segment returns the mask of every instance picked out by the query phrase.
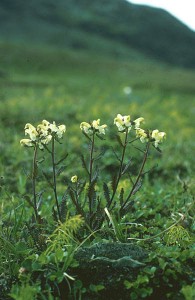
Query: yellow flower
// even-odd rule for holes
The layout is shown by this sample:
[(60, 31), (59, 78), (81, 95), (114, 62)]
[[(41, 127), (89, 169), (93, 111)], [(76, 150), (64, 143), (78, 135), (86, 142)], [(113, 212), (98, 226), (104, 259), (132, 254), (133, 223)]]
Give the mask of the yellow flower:
[(80, 129), (86, 133), (87, 134), (91, 134), (92, 132), (92, 128), (90, 124), (86, 122), (82, 122), (80, 125)]
[(37, 132), (39, 133), (40, 137), (44, 137), (48, 135), (49, 124), (50, 124), (47, 120), (43, 120), (42, 123), (37, 126)]
[(42, 123), (42, 125), (46, 127), (47, 129), (49, 125), (50, 124), (47, 120), (43, 120)]
[(66, 130), (66, 126), (64, 125), (60, 125), (59, 124), (58, 129), (56, 133), (58, 137), (58, 138), (62, 138), (64, 132), (65, 134)]
[(38, 144), (39, 149), (42, 150), (44, 149), (43, 143), (39, 141)]
[(39, 134), (40, 137), (44, 137), (46, 138), (41, 141), (47, 141), (42, 143), (46, 143), (44, 144), (49, 143), (47, 142), (51, 141), (52, 135), (51, 137), (51, 133), (56, 134), (58, 138), (62, 138), (63, 133), (66, 131), (66, 127), (65, 125), (61, 125), (57, 126), (54, 120), (53, 123), (49, 123), (47, 120), (43, 120), (42, 123), (37, 126), (37, 130)]
[(24, 139), (20, 140), (21, 147), (22, 146), (32, 147), (33, 145), (33, 143), (31, 139)]
[(93, 120), (92, 125), (91, 124), (92, 128), (93, 128), (100, 134), (105, 134), (105, 128), (107, 128), (107, 125), (105, 124), (100, 126), (100, 119), (96, 120)]
[(105, 134), (105, 130), (107, 127), (107, 125), (106, 124), (102, 125), (100, 125), (100, 119), (96, 119), (98, 120), (93, 120), (91, 124), (90, 124), (86, 122), (82, 122), (80, 125), (80, 129), (86, 133), (87, 134), (92, 134), (94, 131), (95, 128), (95, 132), (101, 134)]
[(48, 144), (51, 140), (52, 139), (52, 135), (50, 134), (46, 136), (42, 139), (41, 139), (40, 143), (44, 144)]
[(29, 123), (28, 122), (25, 126), (25, 135), (26, 135), (28, 134), (31, 140), (34, 141), (37, 139), (38, 133), (35, 127)]
[(92, 125), (91, 126), (96, 129), (98, 130), (100, 122), (100, 119), (96, 120), (93, 120)]
[(128, 133), (131, 129), (130, 115), (124, 116), (120, 115), (122, 114), (117, 114), (117, 116), (114, 120), (114, 124), (118, 127), (118, 131), (123, 131), (127, 129), (128, 127)]
[(52, 133), (56, 133), (58, 130), (58, 128), (55, 122), (56, 121), (52, 121), (54, 122), (49, 124), (49, 129), (50, 129)]
[(136, 118), (138, 119), (134, 120), (133, 124), (134, 122), (135, 128), (136, 129), (140, 128), (140, 124), (143, 123), (144, 123), (144, 118), (143, 117), (139, 117), (141, 118)]
[(105, 134), (105, 130), (107, 127), (107, 125), (105, 124), (100, 126), (99, 125), (98, 131), (99, 129), (99, 134)]
[(146, 131), (140, 128), (139, 128), (137, 129), (136, 130), (136, 137), (140, 138), (140, 141), (143, 143), (148, 141), (148, 136), (146, 132), (144, 132)]
[(160, 131), (156, 129), (152, 131), (151, 137), (154, 141), (154, 146), (157, 147), (158, 147), (158, 144), (161, 143), (162, 143), (162, 142), (166, 137), (166, 133), (164, 132), (158, 132)]
[(75, 175), (71, 177), (71, 181), (72, 183), (76, 183), (78, 180), (78, 179), (77, 175)]

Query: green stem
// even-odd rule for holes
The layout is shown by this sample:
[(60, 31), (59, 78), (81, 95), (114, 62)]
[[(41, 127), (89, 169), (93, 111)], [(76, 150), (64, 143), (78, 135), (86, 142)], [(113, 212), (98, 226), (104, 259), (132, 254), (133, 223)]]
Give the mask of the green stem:
[(91, 144), (90, 158), (89, 169), (89, 183), (90, 185), (92, 181), (93, 169), (93, 157), (94, 147), (95, 137), (95, 133), (93, 133)]
[(149, 151), (150, 142), (148, 142), (146, 146), (146, 148), (144, 154), (143, 160), (138, 174), (136, 180), (133, 185), (131, 190), (126, 200), (123, 204), (120, 209), (120, 213), (122, 217), (122, 213), (129, 200), (133, 194), (136, 187), (142, 175), (145, 164), (146, 163)]
[(61, 220), (61, 216), (60, 211), (58, 200), (57, 191), (56, 176), (55, 159), (55, 140), (53, 135), (52, 140), (52, 152), (51, 150), (52, 161), (53, 177), (53, 188), (55, 200), (58, 214), (59, 220)]
[(38, 220), (38, 216), (37, 203), (36, 186), (37, 169), (37, 154), (38, 146), (39, 145), (35, 144), (34, 151), (33, 159), (32, 172), (32, 182), (33, 198), (33, 203), (35, 215), (36, 222)]
[(115, 188), (113, 192), (112, 196), (110, 200), (110, 202), (108, 206), (108, 208), (110, 207), (112, 203), (116, 193), (120, 179), (121, 179), (123, 169), (123, 165), (125, 156), (126, 149), (128, 142), (128, 129), (126, 129), (125, 138), (125, 140), (123, 146), (122, 156), (120, 162), (119, 170), (117, 179)]
[[(93, 134), (91, 142), (90, 156), (89, 169), (89, 186), (90, 186), (92, 181), (93, 175), (93, 160), (94, 162), (93, 155), (94, 150), (95, 138), (95, 132), (93, 132)], [(92, 208), (92, 200), (90, 196), (89, 197), (89, 219), (90, 217), (89, 222), (91, 228), (91, 224)]]

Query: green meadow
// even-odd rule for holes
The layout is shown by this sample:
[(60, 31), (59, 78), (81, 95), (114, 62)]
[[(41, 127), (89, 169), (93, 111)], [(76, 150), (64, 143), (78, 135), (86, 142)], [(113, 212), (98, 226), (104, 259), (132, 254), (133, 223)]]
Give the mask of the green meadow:
[[(67, 125), (67, 131), (65, 140), (66, 146), (71, 151), (77, 151), (80, 145), (80, 131), (79, 126), (82, 121), (89, 121), (100, 118), (101, 122), (112, 126), (115, 115), (119, 113), (123, 115), (130, 114), (134, 119), (139, 116), (143, 116), (146, 120), (148, 128), (157, 128), (167, 133), (167, 139), (163, 146), (163, 152), (158, 163), (163, 173), (168, 173), (169, 168), (173, 181), (178, 175), (185, 176), (190, 182), (194, 165), (193, 160), (194, 141), (193, 137), (194, 125), (194, 89), (195, 72), (158, 64), (154, 61), (132, 62), (111, 58), (96, 56), (92, 53), (72, 52), (53, 49), (6, 45), (2, 44), (0, 48), (2, 65), (1, 66), (1, 146), (2, 166), (6, 172), (5, 167), (13, 155), (13, 163), (17, 162), (24, 154), (18, 143), (24, 134), (24, 127), (26, 123), (38, 124), (44, 119)], [(125, 87), (130, 87), (133, 91), (126, 95), (124, 91)], [(7, 159), (8, 151), (11, 157)]]
[[(63, 197), (72, 176), (76, 175), (80, 178), (85, 176), (80, 157), (81, 152), (86, 156), (88, 152), (87, 140), (80, 130), (80, 123), (100, 119), (102, 124), (108, 125), (104, 141), (98, 140), (98, 147), (105, 147), (107, 150), (99, 162), (101, 171), (100, 182), (97, 189), (101, 189), (104, 181), (110, 182), (117, 163), (111, 147), (118, 150), (114, 120), (117, 114), (130, 115), (132, 120), (144, 116), (146, 128), (155, 129), (166, 132), (166, 139), (160, 147), (162, 153), (151, 147), (141, 188), (134, 196), (132, 206), (125, 220), (134, 223), (141, 223), (142, 227), (130, 227), (130, 233), (123, 236), (122, 242), (128, 242), (128, 237), (143, 239), (158, 235), (154, 239), (134, 242), (153, 254), (148, 263), (155, 268), (151, 273), (145, 267), (134, 280), (134, 285), (127, 280), (122, 283), (126, 289), (125, 299), (155, 299), (155, 295), (164, 293), (163, 299), (179, 299), (192, 300), (194, 296), (194, 232), (195, 228), (194, 217), (195, 210), (193, 194), (195, 190), (194, 174), (195, 158), (194, 120), (195, 116), (195, 71), (157, 63), (155, 60), (140, 59), (126, 60), (120, 57), (97, 55), (92, 52), (74, 51), (43, 47), (0, 43), (0, 50), (0, 181), (0, 213), (1, 217), (0, 250), (0, 299), (24, 299), (25, 292), (30, 294), (29, 299), (64, 299), (53, 286), (63, 281), (60, 276), (48, 273), (35, 264), (33, 253), (39, 255), (45, 251), (45, 243), (37, 245), (35, 236), (28, 237), (28, 230), (34, 221), (32, 220), (33, 211), (26, 198), (32, 194), (29, 172), (31, 172), (33, 150), (27, 147), (21, 147), (20, 140), (24, 138), (24, 127), (27, 122), (37, 126), (43, 119), (66, 125), (66, 133), (57, 148), (59, 158), (68, 154), (58, 180), (59, 200)], [(37, 182), (37, 189), (42, 192), (43, 205), (40, 214), (44, 220), (44, 229), (39, 226), (37, 230), (42, 230), (46, 239), (57, 226), (51, 213), (54, 202), (52, 191), (45, 179), (41, 170)], [(105, 284), (100, 281), (92, 286), (83, 284), (82, 289), (78, 284), (73, 287), (79, 294), (68, 292), (66, 299), (104, 299)], [(132, 159), (131, 172), (135, 177), (139, 167), (142, 154), (135, 145), (126, 156)], [(181, 236), (171, 242), (166, 240), (166, 229), (175, 223), (183, 229), (184, 241)], [(48, 156), (40, 152), (40, 160), (44, 160), (43, 172), (50, 172), (50, 166)], [(93, 238), (87, 239), (86, 246), (106, 239), (100, 232)], [(21, 267), (28, 269), (27, 259), (31, 254), (28, 263), (33, 260), (34, 265), (27, 270), (27, 275), (17, 276)], [(76, 214), (68, 197), (67, 203), (70, 217)], [(42, 277), (36, 274), (41, 270), (50, 280), (40, 283)], [(106, 238), (110, 241), (118, 241), (118, 237), (112, 233)], [(90, 233), (79, 233), (80, 244)], [(128, 188), (128, 179), (121, 180), (120, 187)], [(69, 264), (65, 272), (69, 273)], [(71, 279), (67, 278), (72, 285)]]

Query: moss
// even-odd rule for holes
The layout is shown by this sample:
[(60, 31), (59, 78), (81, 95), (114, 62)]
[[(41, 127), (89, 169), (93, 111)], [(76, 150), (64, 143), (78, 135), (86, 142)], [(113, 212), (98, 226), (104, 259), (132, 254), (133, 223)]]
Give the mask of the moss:
[(96, 295), (88, 289), (84, 299), (128, 299), (130, 293), (125, 289), (124, 282), (126, 280), (130, 280), (135, 279), (140, 269), (145, 266), (144, 260), (147, 256), (147, 253), (140, 247), (136, 245), (128, 243), (98, 243), (88, 247), (83, 247), (78, 250), (75, 256), (76, 260), (79, 262), (79, 266), (71, 271), (77, 278), (82, 281), (84, 286), (88, 288), (91, 284), (99, 286), (100, 285), (105, 288), (98, 292), (98, 295)]

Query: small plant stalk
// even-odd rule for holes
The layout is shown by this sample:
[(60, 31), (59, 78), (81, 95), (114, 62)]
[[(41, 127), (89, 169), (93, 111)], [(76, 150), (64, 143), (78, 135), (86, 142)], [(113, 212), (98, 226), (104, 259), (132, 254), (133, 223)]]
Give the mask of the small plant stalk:
[(126, 129), (125, 136), (125, 140), (123, 146), (122, 154), (120, 162), (119, 170), (116, 182), (116, 185), (109, 203), (108, 208), (110, 207), (112, 203), (116, 193), (118, 186), (119, 183), (122, 176), (123, 166), (125, 155), (126, 150), (128, 142), (128, 129)]
[(93, 160), (94, 162), (93, 157), (94, 148), (95, 140), (95, 134), (94, 132), (92, 137), (91, 144), (90, 155), (89, 170), (89, 184), (91, 184), (93, 175)]
[(53, 135), (52, 140), (52, 149), (51, 153), (52, 161), (53, 177), (53, 188), (54, 194), (57, 210), (59, 220), (61, 221), (61, 217), (59, 205), (58, 200), (57, 191), (56, 176), (56, 172), (55, 155), (55, 139)]
[(38, 221), (38, 214), (37, 203), (36, 186), (37, 169), (37, 158), (38, 146), (39, 145), (35, 144), (34, 151), (33, 159), (32, 172), (32, 182), (33, 198), (33, 204), (35, 216), (36, 221)]
[(149, 150), (150, 144), (150, 142), (148, 142), (146, 146), (146, 148), (144, 152), (144, 156), (143, 159), (139, 172), (135, 181), (129, 193), (129, 195), (128, 195), (126, 200), (123, 204), (120, 209), (120, 215), (122, 218), (125, 209), (128, 207), (128, 202), (130, 199), (132, 195), (133, 195), (138, 183), (139, 183), (139, 181), (143, 173), (143, 170), (148, 157)]
[[(93, 163), (94, 161), (93, 156), (95, 141), (95, 132), (93, 132), (91, 143), (90, 155), (89, 168), (89, 186), (91, 185), (93, 176)], [(92, 208), (92, 200), (90, 196), (89, 197), (89, 224), (91, 228), (91, 224)]]

